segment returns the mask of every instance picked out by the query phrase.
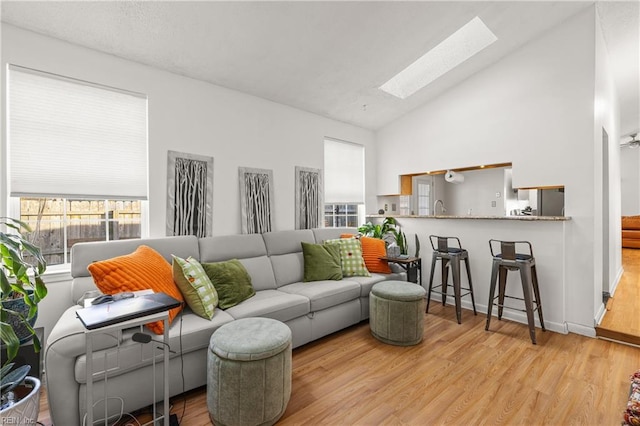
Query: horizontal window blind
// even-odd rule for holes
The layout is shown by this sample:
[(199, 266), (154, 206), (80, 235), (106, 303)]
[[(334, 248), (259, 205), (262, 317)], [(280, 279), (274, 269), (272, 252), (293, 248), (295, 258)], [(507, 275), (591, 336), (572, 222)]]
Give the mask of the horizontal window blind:
[(326, 139), (324, 143), (324, 167), (325, 189), (325, 203), (330, 204), (359, 204), (364, 203), (364, 146), (336, 140)]
[(16, 197), (36, 197), (53, 196), (69, 198), (127, 199), (147, 199), (147, 157), (147, 101), (146, 96), (16, 66), (10, 66), (8, 84), (8, 135), (10, 195)]

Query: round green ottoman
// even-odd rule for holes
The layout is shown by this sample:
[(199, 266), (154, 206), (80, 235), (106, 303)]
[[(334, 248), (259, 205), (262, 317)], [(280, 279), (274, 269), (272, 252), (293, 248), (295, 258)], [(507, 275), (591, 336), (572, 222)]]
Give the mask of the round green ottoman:
[(214, 332), (210, 340), (208, 355), (207, 404), (211, 419), (215, 425), (272, 425), (283, 415), (290, 398), (291, 390), (291, 363), (292, 349), (290, 328), (282, 322), (266, 318), (246, 318), (236, 320), (222, 326)]
[(403, 281), (385, 281), (375, 284), (372, 288), (370, 295), (370, 327), (372, 335), (377, 339), (388, 344), (404, 346), (414, 345), (420, 342), (423, 337), (425, 302), (426, 290), (421, 286)]

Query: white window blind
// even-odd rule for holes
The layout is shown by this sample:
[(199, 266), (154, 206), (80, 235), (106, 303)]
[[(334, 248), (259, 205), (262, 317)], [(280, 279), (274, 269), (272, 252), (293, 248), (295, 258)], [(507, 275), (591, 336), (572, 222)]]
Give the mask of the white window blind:
[(69, 198), (132, 199), (147, 199), (147, 101), (146, 96), (16, 66), (10, 66), (8, 84), (8, 135), (10, 195), (16, 197), (37, 197), (52, 196)]
[(364, 147), (360, 145), (336, 140), (326, 139), (324, 145), (324, 166), (325, 188), (325, 203), (330, 204), (360, 204), (364, 203)]

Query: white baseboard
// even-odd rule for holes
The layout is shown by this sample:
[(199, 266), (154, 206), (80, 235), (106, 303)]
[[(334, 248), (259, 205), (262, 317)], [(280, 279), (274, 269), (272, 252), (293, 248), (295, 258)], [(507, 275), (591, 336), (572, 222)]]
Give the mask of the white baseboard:
[[(555, 322), (547, 320), (545, 320), (545, 326), (547, 330), (563, 334), (573, 333), (589, 337), (596, 338), (595, 327), (590, 327), (580, 324)], [(527, 325), (526, 313), (516, 312), (508, 310), (503, 310), (503, 318)], [(488, 306), (476, 303), (476, 310), (477, 312), (486, 314)], [(473, 310), (471, 302), (468, 300), (462, 300), (462, 308), (471, 311)], [(447, 298), (447, 304), (454, 306), (455, 304), (453, 298)], [(497, 307), (494, 307), (493, 312), (493, 316), (497, 321)], [(537, 327), (541, 327), (536, 314), (535, 323)], [(441, 303), (440, 301), (435, 303)], [(432, 298), (432, 303), (434, 302)]]
[(606, 312), (606, 305), (603, 303), (601, 303), (599, 307), (594, 320), (595, 324), (595, 326), (598, 326), (604, 317), (604, 316)]
[(593, 327), (589, 327), (579, 324), (567, 323), (568, 331), (568, 332), (578, 334), (589, 337), (596, 337), (595, 328)]
[(621, 267), (618, 272), (614, 281), (610, 289), (610, 296), (613, 297), (624, 272), (624, 269)]
[[(527, 325), (528, 323), (526, 315), (524, 312), (516, 312), (506, 309), (503, 312), (503, 319), (507, 319), (516, 322)], [(547, 330), (563, 334), (567, 334), (569, 331), (564, 323), (553, 322), (545, 319), (545, 328)], [(470, 300), (462, 300), (462, 308), (470, 311), (474, 310)], [(476, 303), (476, 310), (477, 312), (486, 314), (487, 310), (487, 305), (484, 305)], [(492, 321), (495, 319), (497, 322), (497, 308), (494, 305)], [(540, 324), (538, 318), (537, 313), (535, 313), (535, 324), (537, 328), (540, 328)], [(453, 298), (447, 298), (447, 304), (454, 306), (455, 303)], [(441, 303), (439, 300), (437, 303)]]

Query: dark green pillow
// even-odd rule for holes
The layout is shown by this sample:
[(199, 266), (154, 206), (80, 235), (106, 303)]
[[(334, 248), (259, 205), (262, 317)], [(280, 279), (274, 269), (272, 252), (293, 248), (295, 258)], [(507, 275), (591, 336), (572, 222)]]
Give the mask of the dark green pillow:
[(255, 291), (251, 282), (251, 278), (241, 262), (236, 259), (223, 262), (209, 263), (202, 263), (202, 266), (217, 292), (219, 297), (219, 301), (218, 305), (220, 309), (228, 309), (255, 295)]
[(324, 280), (340, 280), (343, 278), (340, 254), (340, 246), (336, 244), (316, 244), (301, 242), (302, 246), (304, 262), (304, 274), (303, 281), (306, 282)]

